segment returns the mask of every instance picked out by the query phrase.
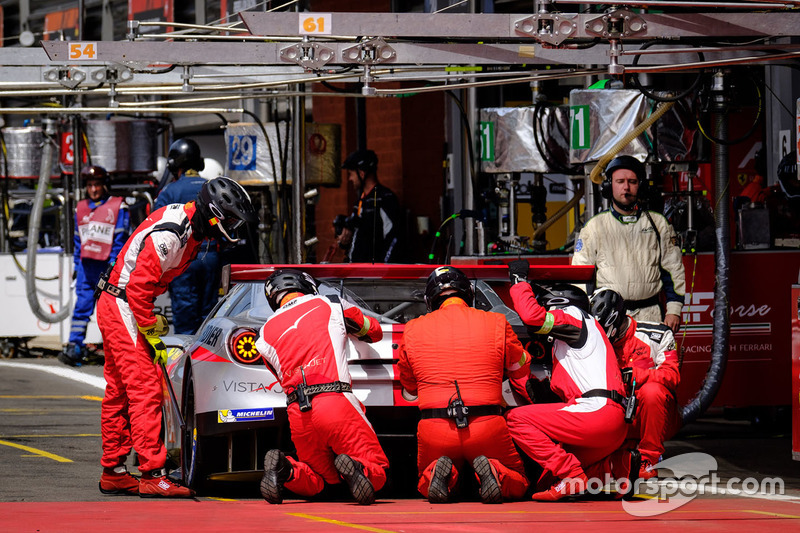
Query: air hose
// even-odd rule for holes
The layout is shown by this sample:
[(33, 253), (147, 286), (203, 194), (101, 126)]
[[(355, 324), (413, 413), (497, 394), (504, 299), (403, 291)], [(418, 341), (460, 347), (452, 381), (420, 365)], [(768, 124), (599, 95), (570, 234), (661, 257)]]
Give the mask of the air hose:
[(603, 155), (590, 173), (590, 178), (593, 183), (598, 184), (602, 183), (603, 179), (602, 174), (608, 164), (623, 148), (640, 135), (663, 115), (667, 111), (674, 105), (674, 102), (660, 102), (655, 112), (647, 118), (635, 128), (614, 145), (609, 152)]
[(27, 297), (31, 309), (37, 318), (47, 323), (57, 323), (70, 316), (72, 295), (70, 290), (70, 301), (57, 312), (53, 313), (45, 312), (42, 308), (37, 295), (36, 284), (36, 266), (39, 230), (42, 216), (44, 202), (52, 171), (54, 150), (55, 121), (47, 120), (45, 124), (45, 139), (42, 154), (42, 160), (37, 190), (29, 218), (27, 252), (27, 267), (25, 273), (25, 282)]

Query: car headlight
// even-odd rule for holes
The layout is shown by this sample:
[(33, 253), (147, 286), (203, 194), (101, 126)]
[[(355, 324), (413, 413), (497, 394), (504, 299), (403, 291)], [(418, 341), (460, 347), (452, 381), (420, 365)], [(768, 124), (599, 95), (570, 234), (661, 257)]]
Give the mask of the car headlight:
[(234, 359), (238, 362), (246, 365), (261, 364), (261, 357), (255, 345), (257, 334), (254, 330), (247, 328), (244, 328), (234, 331), (230, 338), (229, 349)]

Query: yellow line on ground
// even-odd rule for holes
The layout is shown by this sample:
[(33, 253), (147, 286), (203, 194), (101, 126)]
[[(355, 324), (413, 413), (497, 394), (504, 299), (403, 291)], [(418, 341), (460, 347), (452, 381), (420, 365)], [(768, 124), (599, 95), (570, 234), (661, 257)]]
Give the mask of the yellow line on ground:
[(87, 437), (100, 437), (102, 434), (31, 434), (29, 435), (0, 435), (0, 438), (6, 439), (13, 438), (64, 438)]
[(102, 400), (102, 397), (93, 396), (87, 395), (0, 395), (0, 399), (77, 399)]
[(18, 444), (3, 440), (0, 440), (0, 445), (8, 446), (20, 449), (34, 454), (52, 459), (58, 462), (72, 462), (72, 461), (64, 457), (41, 450), (34, 448)]
[(102, 402), (103, 397), (91, 395), (0, 395), (0, 399), (30, 399), (34, 400), (49, 399), (78, 399)]
[[(446, 515), (450, 514), (465, 515), (465, 514), (474, 515), (528, 514), (620, 514), (624, 515), (628, 514), (620, 507), (616, 509), (600, 510), (589, 510), (579, 509), (567, 511), (562, 510), (513, 510), (513, 509), (498, 511), (437, 511), (433, 510), (411, 511), (385, 511), (381, 508), (379, 515)], [(719, 513), (747, 512), (751, 510), (743, 509), (729, 509), (709, 509), (699, 510), (681, 509), (668, 511), (670, 515), (679, 514)], [(374, 514), (369, 511), (348, 511), (350, 510), (335, 514), (361, 515), (360, 516)], [(764, 512), (767, 514), (773, 514), (775, 513)]]
[(389, 530), (356, 524), (310, 515), (302, 513), (286, 513), (290, 516), (321, 522), (357, 529), (380, 533), (395, 533), (391, 530)]
[(97, 401), (101, 402), (103, 401), (103, 397), (87, 395), (80, 396), (80, 398), (81, 399), (92, 401)]
[(233, 502), (238, 501), (240, 500), (234, 499), (225, 498), (217, 497), (207, 497), (208, 500), (222, 501), (225, 502)]
[(784, 514), (766, 511), (744, 509), (743, 512), (766, 515), (781, 518), (800, 519), (800, 516)]

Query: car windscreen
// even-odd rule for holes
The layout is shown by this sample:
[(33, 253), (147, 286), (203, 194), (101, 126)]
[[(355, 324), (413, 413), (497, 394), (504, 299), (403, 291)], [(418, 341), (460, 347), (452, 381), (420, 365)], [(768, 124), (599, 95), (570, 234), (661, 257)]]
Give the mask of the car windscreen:
[[(375, 318), (385, 324), (403, 324), (427, 312), (424, 296), (426, 280), (341, 278), (319, 280), (319, 292), (323, 295), (334, 295), (358, 307), (367, 315)], [(246, 313), (248, 318), (258, 321), (265, 321), (272, 313), (263, 291), (263, 283), (257, 282), (238, 283), (226, 297), (226, 302), (218, 307), (216, 316), (234, 317)], [(519, 322), (519, 317), (515, 312), (506, 306), (496, 291), (502, 292), (502, 287), (496, 287), (489, 283), (479, 280), (475, 284), (476, 299), (475, 307), (488, 311), (503, 313), (513, 325)]]

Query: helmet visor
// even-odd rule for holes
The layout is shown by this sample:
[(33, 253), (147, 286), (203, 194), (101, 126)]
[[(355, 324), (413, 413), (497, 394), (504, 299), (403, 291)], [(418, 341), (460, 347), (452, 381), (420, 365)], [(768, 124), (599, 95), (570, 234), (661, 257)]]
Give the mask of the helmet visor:
[(243, 220), (235, 218), (227, 218), (219, 221), (218, 227), (220, 232), (224, 238), (233, 243), (237, 243), (240, 239), (237, 237), (238, 229), (244, 224)]
[(238, 242), (240, 239), (236, 237), (238, 229), (245, 223), (242, 219), (231, 216), (225, 217), (213, 203), (209, 205), (210, 210), (214, 217), (210, 222), (217, 227), (224, 238), (231, 242)]

